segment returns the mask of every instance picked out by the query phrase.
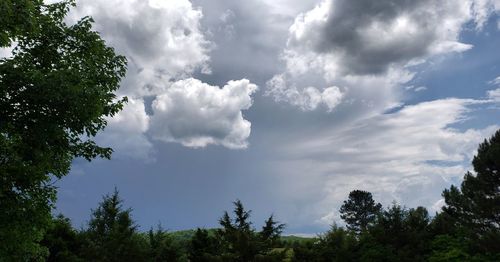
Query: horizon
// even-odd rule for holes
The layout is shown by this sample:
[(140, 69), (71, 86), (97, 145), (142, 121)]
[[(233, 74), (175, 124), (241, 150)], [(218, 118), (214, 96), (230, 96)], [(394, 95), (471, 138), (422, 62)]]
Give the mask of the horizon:
[(461, 183), (479, 144), (499, 128), (500, 110), (500, 26), (498, 1), (446, 1), (442, 2), (424, 1), (407, 5), (338, 0), (320, 1), (199, 1), (106, 1), (79, 1), (66, 20), (71, 24), (87, 14), (95, 18), (94, 28), (115, 51), (128, 58), (128, 71), (117, 94), (130, 99), (122, 111), (108, 121), (108, 127), (96, 137), (99, 145), (113, 147), (112, 160), (73, 160), (71, 173), (56, 183), (59, 189), (55, 213), (61, 213), (70, 218), (76, 227), (83, 226), (103, 195), (111, 192), (116, 185), (126, 206), (133, 208), (132, 217), (143, 231), (160, 223), (167, 229), (175, 231), (200, 227), (213, 228), (224, 211), (232, 209), (232, 202), (239, 198), (252, 213), (251, 220), (258, 226), (272, 213), (279, 222), (287, 223), (286, 234), (314, 234), (325, 231), (334, 223), (341, 224), (338, 209), (351, 190), (360, 189), (373, 193), (374, 199), (386, 206), (395, 201), (407, 207), (425, 206), (433, 214), (443, 206), (442, 190)]

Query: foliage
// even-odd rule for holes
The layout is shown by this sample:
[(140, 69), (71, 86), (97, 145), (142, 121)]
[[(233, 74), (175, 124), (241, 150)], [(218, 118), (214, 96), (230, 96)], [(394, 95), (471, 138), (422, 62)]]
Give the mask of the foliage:
[(106, 46), (99, 34), (91, 29), (92, 22), (91, 18), (86, 17), (73, 25), (66, 25), (64, 18), (74, 1), (65, 1), (55, 4), (45, 5), (41, 0), (25, 0), (15, 1), (7, 0), (0, 3), (2, 13), (0, 27), (0, 46), (7, 46), (13, 41), (17, 42), (12, 58), (0, 59), (0, 238), (3, 242), (0, 246), (0, 258), (7, 260), (40, 260), (48, 252), (38, 244), (51, 222), (51, 212), (57, 191), (52, 185), (52, 179), (60, 178), (68, 173), (72, 159), (80, 156), (90, 161), (97, 156), (110, 158), (111, 149), (98, 146), (91, 138), (106, 126), (105, 117), (114, 115), (121, 109), (125, 100), (117, 101), (113, 92), (117, 90), (120, 80), (125, 74), (126, 61), (124, 57), (115, 55), (114, 50)]
[(0, 16), (0, 47), (9, 46), (15, 38), (35, 31), (38, 24), (38, 20), (42, 15), (42, 8), (43, 0), (2, 0), (0, 3), (0, 12), (3, 16)]
[[(68, 219), (61, 217), (54, 219), (53, 225), (45, 236), (43, 243), (50, 252), (49, 261), (236, 261), (311, 261), (315, 262), (334, 261), (431, 261), (439, 262), (450, 261), (500, 261), (500, 252), (494, 251), (482, 252), (498, 243), (478, 234), (472, 235), (476, 225), (451, 211), (460, 210), (459, 207), (445, 206), (444, 211), (431, 218), (424, 207), (407, 208), (396, 203), (386, 208), (365, 208), (369, 206), (379, 206), (372, 201), (364, 201), (371, 198), (370, 192), (363, 192), (363, 201), (355, 201), (356, 197), (351, 194), (346, 202), (350, 208), (344, 210), (355, 210), (353, 217), (367, 218), (363, 213), (367, 210), (376, 210), (366, 224), (353, 220), (360, 227), (343, 228), (334, 224), (329, 231), (314, 238), (281, 237), (284, 225), (276, 222), (272, 215), (265, 221), (261, 231), (256, 231), (250, 220), (251, 211), (246, 210), (240, 200), (234, 202), (233, 218), (226, 211), (219, 221), (221, 228), (215, 229), (200, 229), (169, 233), (159, 227), (155, 232), (152, 228), (147, 234), (138, 232), (130, 216), (130, 209), (123, 210), (117, 190), (110, 196), (106, 196), (94, 212), (88, 229), (81, 231), (72, 230)], [(486, 146), (481, 147), (475, 160), (485, 159), (484, 152), (492, 152), (488, 149), (498, 140), (490, 139)], [(467, 217), (479, 217), (486, 212), (471, 208), (480, 214), (469, 213)], [(486, 210), (498, 216), (494, 208)], [(358, 230), (364, 225), (364, 230)], [(477, 243), (470, 242), (481, 240)]]
[[(85, 242), (84, 245), (84, 256), (87, 261), (140, 261), (147, 249), (141, 242), (137, 234), (137, 227), (134, 223), (130, 215), (131, 209), (123, 209), (121, 200), (116, 189), (113, 194), (104, 196), (102, 201), (99, 205), (97, 209), (93, 210), (91, 219), (88, 224), (88, 228), (84, 233)], [(163, 232), (159, 232), (159, 238)]]
[(453, 186), (449, 189), (444, 190), (443, 197), (445, 198), (446, 206), (442, 208), (445, 213), (454, 218), (457, 225), (466, 235), (474, 249), (479, 252), (488, 253), (500, 253), (500, 218), (500, 129), (488, 140), (486, 140), (479, 146), (477, 154), (473, 159), (472, 164), (474, 168), (475, 175), (470, 172), (466, 173), (460, 188)]
[(370, 192), (359, 190), (354, 190), (349, 193), (349, 197), (343, 204), (340, 209), (341, 217), (347, 224), (347, 228), (359, 234), (361, 232), (366, 230), (368, 226), (374, 222), (378, 213), (381, 209), (381, 204), (374, 201)]
[(49, 256), (47, 257), (47, 261), (83, 261), (79, 256), (80, 250), (82, 243), (79, 233), (71, 226), (70, 220), (62, 215), (58, 215), (57, 217), (53, 219), (50, 227), (44, 237), (41, 243), (42, 245), (47, 247), (49, 252)]
[(199, 262), (208, 261), (216, 261), (219, 247), (219, 243), (213, 234), (212, 236), (209, 231), (205, 229), (198, 228), (195, 232), (190, 241), (188, 249), (189, 249), (189, 259), (192, 261), (201, 261)]
[(266, 221), (262, 231), (257, 233), (249, 220), (251, 212), (244, 209), (242, 202), (238, 200), (234, 202), (235, 207), (233, 212), (236, 218), (232, 219), (226, 211), (218, 223), (223, 227), (217, 231), (217, 235), (220, 240), (221, 246), (223, 251), (221, 255), (222, 260), (227, 259), (233, 261), (272, 261), (284, 257), (286, 252), (271, 252), (273, 246), (279, 238), (285, 224), (280, 224), (274, 221), (273, 216), (269, 217)]

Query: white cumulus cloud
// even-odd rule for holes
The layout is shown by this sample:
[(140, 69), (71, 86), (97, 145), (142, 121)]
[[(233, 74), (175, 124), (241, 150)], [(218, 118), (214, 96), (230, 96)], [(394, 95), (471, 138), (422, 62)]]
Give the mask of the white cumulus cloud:
[(95, 21), (94, 27), (109, 44), (115, 48), (118, 53), (126, 56), (128, 60), (128, 70), (120, 92), (126, 95), (141, 96), (155, 94), (165, 87), (165, 83), (175, 79), (179, 79), (190, 76), (196, 68), (208, 72), (209, 51), (211, 44), (205, 38), (200, 28), (200, 21), (203, 16), (202, 11), (193, 7), (190, 1), (186, 0), (167, 1), (153, 0), (111, 0), (105, 1), (95, 0), (77, 1), (77, 9), (70, 15), (76, 19), (89, 14)]
[(145, 111), (144, 101), (141, 99), (132, 99), (130, 97), (128, 103), (123, 107), (125, 108), (113, 117), (107, 119), (108, 125), (104, 131), (95, 138), (105, 146), (109, 146), (113, 148), (117, 156), (122, 157), (122, 156), (131, 157), (148, 161), (153, 160), (152, 152), (153, 146), (144, 133), (148, 130), (149, 126), (150, 118)]
[(173, 84), (154, 100), (152, 105), (153, 109), (150, 132), (153, 138), (167, 142), (178, 142), (189, 147), (202, 147), (212, 144), (221, 145), (231, 148), (246, 148), (248, 144), (247, 140), (251, 130), (251, 123), (243, 117), (242, 110), (248, 109), (252, 104), (251, 95), (257, 90), (257, 86), (244, 79), (236, 81), (230, 81), (221, 88), (203, 83), (196, 79), (191, 78), (178, 81)]

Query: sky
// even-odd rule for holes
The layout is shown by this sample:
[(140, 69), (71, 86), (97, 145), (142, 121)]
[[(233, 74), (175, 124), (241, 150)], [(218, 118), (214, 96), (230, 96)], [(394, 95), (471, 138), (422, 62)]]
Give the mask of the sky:
[(57, 210), (72, 219), (74, 226), (83, 227), (103, 195), (117, 189), (142, 231), (160, 223), (169, 230), (215, 227), (224, 210), (232, 210), (232, 202), (239, 198), (251, 212), (256, 228), (270, 215), (287, 224), (286, 234), (314, 234), (325, 231), (334, 223), (341, 224), (338, 208), (352, 189), (370, 190), (376, 200), (387, 206), (394, 202), (409, 207), (425, 206), (433, 215), (443, 205), (442, 190), (461, 181), (480, 142), (500, 128), (500, 0), (424, 0), (420, 1), (402, 0), (252, 0), (244, 1), (222, 0), (80, 0), (68, 16), (67, 22), (72, 23), (89, 14), (95, 21), (94, 28), (115, 51), (128, 58), (128, 71), (117, 94), (130, 98), (124, 110), (108, 121), (108, 127), (95, 138), (103, 146), (111, 146), (115, 151), (111, 160), (74, 160), (70, 174), (56, 183), (59, 188)]

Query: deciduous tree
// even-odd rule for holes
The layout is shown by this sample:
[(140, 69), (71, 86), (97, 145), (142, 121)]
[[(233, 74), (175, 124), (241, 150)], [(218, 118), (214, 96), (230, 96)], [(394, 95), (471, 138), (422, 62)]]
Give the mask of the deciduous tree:
[(89, 160), (99, 156), (109, 158), (112, 150), (98, 145), (91, 139), (106, 126), (106, 117), (116, 114), (122, 107), (125, 100), (116, 99), (115, 93), (126, 70), (126, 59), (122, 56), (117, 56), (112, 48), (108, 48), (97, 32), (92, 30), (92, 18), (85, 17), (73, 25), (66, 24), (63, 19), (75, 1), (64, 1), (53, 4), (45, 4), (40, 0), (0, 1), (0, 46), (6, 46), (13, 41), (17, 42), (12, 57), (0, 59), (0, 238), (3, 242), (0, 246), (0, 257), (4, 260), (31, 260), (43, 257), (47, 252), (38, 244), (51, 221), (51, 212), (56, 196), (56, 190), (51, 183), (69, 172), (71, 161), (76, 157), (82, 157)]

